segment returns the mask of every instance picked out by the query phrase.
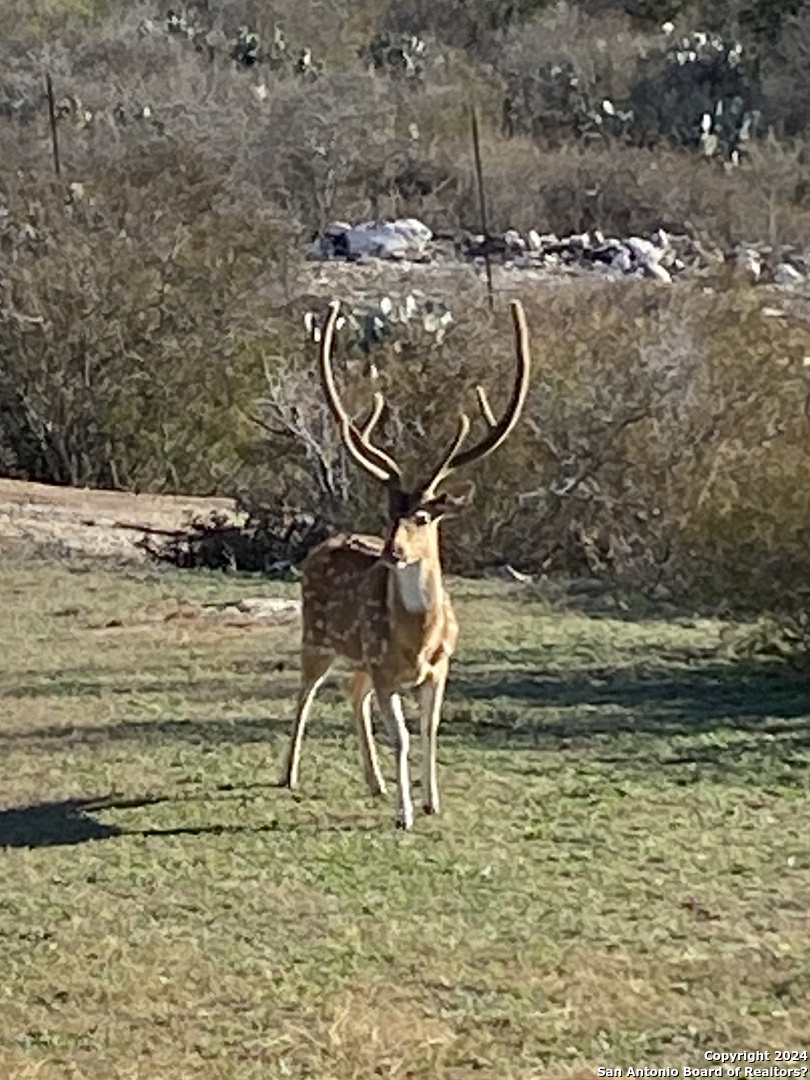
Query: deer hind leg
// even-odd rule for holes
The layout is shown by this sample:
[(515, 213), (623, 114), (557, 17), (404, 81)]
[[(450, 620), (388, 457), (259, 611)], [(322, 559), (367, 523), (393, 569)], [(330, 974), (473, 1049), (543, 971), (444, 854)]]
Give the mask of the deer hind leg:
[(437, 736), (448, 670), (448, 663), (445, 658), (422, 685), (420, 689), (421, 703), (422, 774), (423, 808), (426, 814), (438, 814), (440, 807), (437, 768)]
[(370, 678), (365, 672), (357, 671), (350, 677), (347, 689), (353, 705), (356, 726), (359, 740), (363, 773), (372, 796), (385, 795), (386, 787), (379, 765), (373, 736), (371, 711), (373, 695), (373, 686)]
[(407, 830), (413, 828), (413, 810), (410, 787), (409, 764), (409, 735), (399, 694), (386, 687), (375, 684), (375, 694), (391, 738), (395, 755), (397, 777), (396, 826)]
[(324, 651), (303, 649), (301, 659), (301, 681), (295, 718), (293, 723), (289, 745), (284, 767), (280, 781), (280, 785), (294, 789), (298, 786), (301, 750), (307, 719), (316, 693), (335, 658), (334, 653)]

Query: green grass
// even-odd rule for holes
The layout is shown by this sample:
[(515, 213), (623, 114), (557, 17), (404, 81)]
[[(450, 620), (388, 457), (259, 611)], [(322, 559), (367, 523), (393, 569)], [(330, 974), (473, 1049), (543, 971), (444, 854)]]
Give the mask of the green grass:
[(89, 570), (46, 562), (6, 561), (0, 617), (0, 970), (0, 1077), (4, 1080), (248, 1080), (280, 1077), (515, 1078), (592, 1075), (597, 1065), (705, 1065), (704, 1050), (803, 1049), (810, 1026), (808, 766), (810, 762), (810, 688), (772, 664), (724, 660), (718, 621), (594, 616), (552, 608), (500, 583), (456, 583), (454, 593), (463, 631), (439, 740), (443, 815), (419, 821), (411, 836), (392, 829), (393, 805), (366, 797), (349, 714), (336, 679), (320, 694), (305, 744), (300, 795), (275, 788), (296, 692), (297, 624), (234, 626), (198, 605), (247, 595), (294, 594), (294, 587), (201, 574)]

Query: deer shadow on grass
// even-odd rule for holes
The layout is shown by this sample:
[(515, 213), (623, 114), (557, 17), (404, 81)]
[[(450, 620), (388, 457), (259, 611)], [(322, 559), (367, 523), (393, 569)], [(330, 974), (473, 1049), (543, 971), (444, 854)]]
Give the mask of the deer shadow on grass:
[(280, 789), (277, 783), (267, 782), (239, 786), (219, 785), (214, 791), (175, 795), (144, 795), (129, 797), (110, 795), (37, 803), (0, 811), (0, 848), (34, 848), (68, 846), (120, 837), (159, 838), (232, 834), (285, 833), (308, 830), (322, 832), (371, 831), (382, 827), (355, 815), (344, 817), (320, 815), (307, 822), (282, 822), (274, 818), (268, 822), (247, 824), (215, 823), (203, 825), (184, 825), (161, 828), (132, 828), (100, 821), (94, 815), (108, 811), (120, 811), (145, 808), (161, 804), (206, 803), (236, 800), (244, 802), (249, 793), (257, 789)]

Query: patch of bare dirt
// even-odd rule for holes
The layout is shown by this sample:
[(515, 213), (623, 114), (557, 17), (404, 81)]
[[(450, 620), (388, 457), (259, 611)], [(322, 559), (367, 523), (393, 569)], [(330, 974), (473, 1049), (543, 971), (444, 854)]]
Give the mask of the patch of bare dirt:
[(141, 494), (54, 486), (0, 478), (0, 551), (11, 554), (50, 554), (65, 557), (75, 556), (109, 558), (127, 562), (144, 562), (148, 556), (137, 544), (147, 532), (170, 532), (184, 529), (193, 519), (206, 517), (214, 511), (235, 521), (239, 520), (234, 500), (226, 498)]
[[(294, 598), (266, 597), (243, 597), (237, 600), (202, 604), (176, 598), (161, 601), (148, 605), (127, 619), (115, 618), (102, 622), (86, 621), (85, 629), (102, 632), (114, 631), (131, 632), (152, 631), (157, 625), (170, 624), (187, 626), (193, 623), (200, 628), (219, 626), (243, 628), (260, 628), (269, 624), (283, 625), (296, 623), (300, 617), (301, 605), (300, 600)], [(59, 614), (72, 615), (82, 615), (81, 609), (66, 609)]]

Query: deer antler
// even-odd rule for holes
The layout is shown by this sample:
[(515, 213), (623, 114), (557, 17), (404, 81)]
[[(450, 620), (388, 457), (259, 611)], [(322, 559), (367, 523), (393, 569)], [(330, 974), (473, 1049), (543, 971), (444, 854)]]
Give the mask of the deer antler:
[(369, 437), (381, 414), (384, 406), (384, 398), (380, 392), (375, 392), (371, 412), (360, 428), (352, 420), (341, 401), (335, 384), (331, 361), (332, 346), (335, 327), (340, 308), (340, 301), (333, 301), (330, 305), (330, 312), (323, 333), (320, 354), (320, 367), (323, 384), (328, 403), (340, 429), (343, 442), (350, 454), (360, 466), (377, 479), (387, 483), (401, 481), (401, 472), (394, 459), (370, 442)]
[(500, 420), (496, 421), (484, 388), (479, 385), (476, 389), (480, 411), (489, 430), (486, 436), (476, 445), (462, 452), (460, 448), (470, 428), (470, 422), (465, 413), (460, 414), (458, 430), (453, 442), (441, 463), (430, 479), (421, 488), (425, 497), (431, 497), (442, 482), (457, 469), (487, 456), (503, 443), (517, 423), (528, 393), (530, 373), (530, 357), (528, 333), (522, 304), (517, 299), (510, 304), (514, 323), (517, 364), (515, 382), (510, 400)]

